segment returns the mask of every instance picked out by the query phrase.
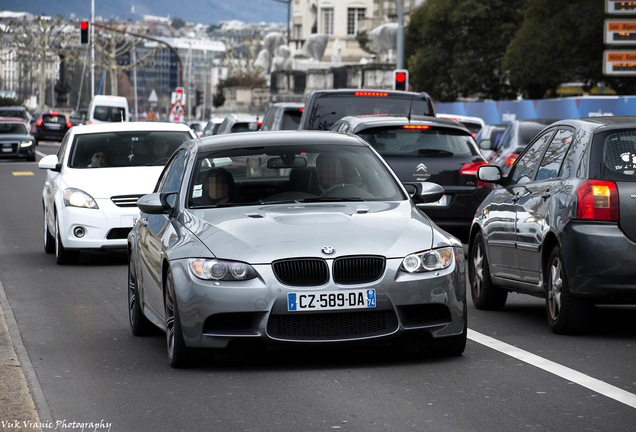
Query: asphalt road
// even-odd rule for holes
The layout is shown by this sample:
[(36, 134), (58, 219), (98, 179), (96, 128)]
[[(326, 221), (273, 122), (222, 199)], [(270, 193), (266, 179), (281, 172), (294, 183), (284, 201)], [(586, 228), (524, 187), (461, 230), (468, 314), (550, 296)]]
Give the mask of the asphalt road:
[[(43, 251), (41, 190), (45, 176), (35, 163), (0, 160), (0, 279), (28, 357), (23, 367), (34, 372), (26, 375), (42, 422), (62, 430), (82, 430), (76, 425), (94, 422), (99, 427), (85, 430), (137, 431), (438, 431), (636, 431), (636, 308), (632, 306), (598, 308), (594, 333), (584, 336), (556, 336), (547, 327), (543, 300), (512, 294), (503, 312), (481, 312), (469, 304), (469, 341), (464, 355), (455, 359), (426, 356), (389, 347), (345, 349), (286, 350), (220, 355), (202, 359), (196, 368), (175, 371), (168, 364), (163, 333), (143, 338), (133, 337), (128, 326), (126, 290), (126, 257), (117, 253), (84, 253), (78, 266), (59, 266)], [(38, 146), (39, 154), (56, 152), (55, 145)]]

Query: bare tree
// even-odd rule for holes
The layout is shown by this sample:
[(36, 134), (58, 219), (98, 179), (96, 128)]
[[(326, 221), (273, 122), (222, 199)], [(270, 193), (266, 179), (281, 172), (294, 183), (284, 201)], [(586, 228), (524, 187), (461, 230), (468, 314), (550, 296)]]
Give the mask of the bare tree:
[(38, 110), (43, 111), (46, 86), (46, 79), (45, 74), (47, 62), (58, 60), (60, 54), (71, 40), (74, 35), (74, 27), (70, 25), (59, 15), (55, 19), (42, 15), (30, 20), (26, 18), (14, 22), (7, 26), (6, 31), (13, 35), (12, 42), (17, 49), (17, 55), (21, 62), (31, 62), (37, 64), (39, 72), (38, 77)]
[[(134, 59), (129, 55), (135, 46), (143, 41), (143, 35), (134, 35), (123, 26), (107, 26), (99, 25), (99, 33), (95, 32), (95, 49), (99, 54), (96, 59), (96, 64), (108, 71), (111, 87), (111, 95), (118, 95), (118, 88), (117, 77), (120, 72), (131, 70), (136, 67), (143, 67), (146, 59), (153, 57), (161, 46), (159, 43), (154, 49), (138, 59)], [(128, 55), (129, 61), (124, 63), (122, 59)]]

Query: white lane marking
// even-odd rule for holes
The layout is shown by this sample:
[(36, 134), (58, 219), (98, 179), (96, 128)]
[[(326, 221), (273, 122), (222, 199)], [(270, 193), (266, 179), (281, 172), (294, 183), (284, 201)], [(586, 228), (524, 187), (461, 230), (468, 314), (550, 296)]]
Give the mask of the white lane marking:
[(469, 329), (467, 337), (471, 340), (544, 370), (562, 378), (580, 385), (636, 409), (636, 395), (579, 372), (505, 343), (490, 337)]
[(37, 155), (41, 157), (44, 157), (48, 155), (38, 150), (35, 151), (36, 155)]

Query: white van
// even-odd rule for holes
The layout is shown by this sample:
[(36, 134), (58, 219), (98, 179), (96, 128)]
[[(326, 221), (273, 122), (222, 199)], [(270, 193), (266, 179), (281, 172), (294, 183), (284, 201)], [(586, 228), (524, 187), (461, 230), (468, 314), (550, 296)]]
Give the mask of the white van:
[(89, 107), (89, 111), (88, 124), (94, 124), (114, 122), (125, 122), (129, 121), (129, 108), (127, 99), (121, 96), (101, 95), (95, 95)]

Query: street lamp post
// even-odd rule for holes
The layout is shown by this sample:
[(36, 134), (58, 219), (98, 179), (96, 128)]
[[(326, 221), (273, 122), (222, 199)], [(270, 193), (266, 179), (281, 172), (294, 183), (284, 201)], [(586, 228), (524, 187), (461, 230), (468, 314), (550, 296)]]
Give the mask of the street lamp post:
[(290, 16), (291, 0), (272, 0), (281, 3), (286, 3), (287, 5), (287, 43), (289, 46), (290, 40), (290, 21), (291, 17)]

